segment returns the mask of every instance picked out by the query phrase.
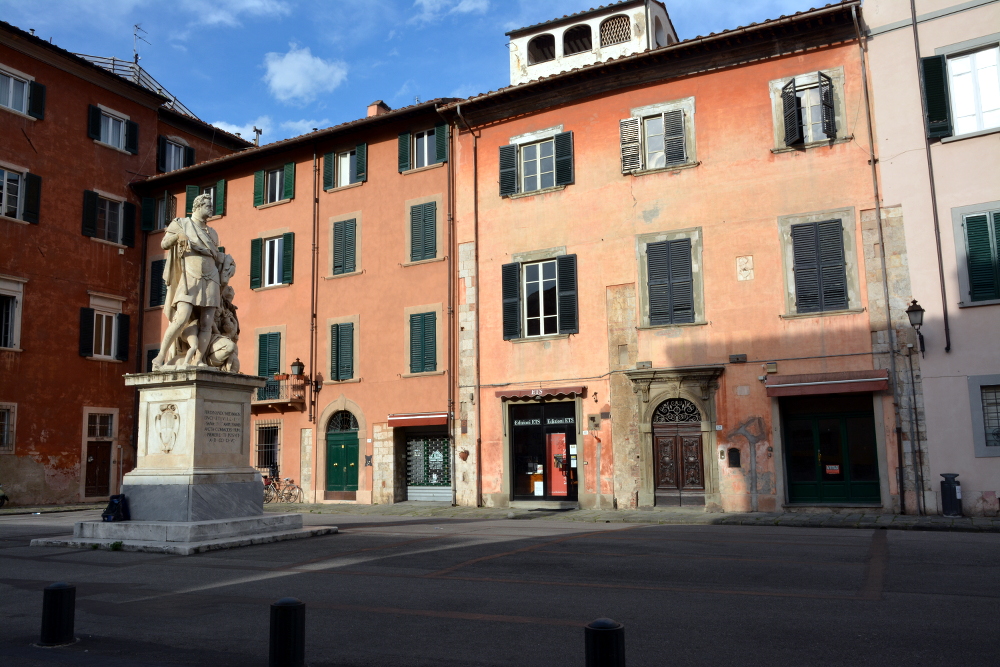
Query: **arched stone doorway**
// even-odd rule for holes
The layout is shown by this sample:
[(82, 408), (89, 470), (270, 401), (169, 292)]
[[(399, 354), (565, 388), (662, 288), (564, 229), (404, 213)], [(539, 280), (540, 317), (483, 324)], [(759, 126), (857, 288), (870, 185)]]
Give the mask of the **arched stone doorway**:
[(705, 479), (703, 447), (701, 425), (703, 418), (699, 409), (692, 401), (682, 398), (672, 398), (662, 401), (653, 412), (652, 420), (655, 498), (655, 505), (705, 505)]
[[(327, 422), (326, 437), (326, 499), (354, 500), (358, 489), (359, 431), (359, 424), (356, 418), (350, 411), (341, 410), (334, 413)], [(332, 498), (330, 494), (336, 494)]]

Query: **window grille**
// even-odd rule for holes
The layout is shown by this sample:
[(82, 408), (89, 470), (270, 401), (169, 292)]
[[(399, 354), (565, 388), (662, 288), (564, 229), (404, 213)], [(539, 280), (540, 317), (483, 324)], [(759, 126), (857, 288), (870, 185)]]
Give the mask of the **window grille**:
[(15, 319), (16, 297), (9, 295), (0, 295), (0, 348), (10, 348), (14, 347), (14, 329)]
[(660, 404), (654, 413), (652, 421), (655, 423), (699, 423), (701, 420), (701, 413), (695, 404), (685, 399), (668, 399)]
[(1000, 385), (993, 386), (982, 386), (981, 391), (986, 437), (986, 446), (1000, 447)]
[(91, 413), (88, 416), (88, 438), (113, 438), (113, 414)]
[(277, 477), (279, 473), (279, 465), (281, 420), (276, 420), (256, 421), (255, 467), (263, 474)]
[(359, 430), (359, 425), (354, 415), (348, 411), (337, 411), (330, 419), (327, 426), (327, 432), (350, 432)]
[(601, 46), (604, 47), (629, 41), (632, 37), (631, 32), (631, 23), (629, 17), (624, 15), (619, 15), (610, 18), (601, 24), (600, 30), (601, 40)]
[(13, 452), (14, 446), (14, 409), (11, 407), (2, 407), (0, 410), (0, 452), (8, 453)]
[(429, 438), (410, 440), (407, 444), (407, 485), (412, 486), (449, 486), (451, 482), (450, 475), (448, 438)]

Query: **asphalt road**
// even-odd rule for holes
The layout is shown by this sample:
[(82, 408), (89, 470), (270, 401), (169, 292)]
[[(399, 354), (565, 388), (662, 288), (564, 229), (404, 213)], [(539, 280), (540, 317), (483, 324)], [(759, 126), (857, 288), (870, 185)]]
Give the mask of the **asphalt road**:
[[(267, 664), (269, 603), (289, 595), (307, 603), (307, 664), (318, 666), (583, 665), (583, 624), (604, 615), (625, 623), (628, 667), (686, 665), (997, 665), (1000, 657), (1000, 535), (988, 534), (728, 526), (587, 525), (558, 521), (425, 519), (340, 515), (306, 515), (307, 524), (340, 526), (340, 534), (185, 557), (135, 553), (27, 547), (30, 538), (68, 534), (72, 524), (97, 512), (0, 517), (0, 665), (36, 666), (200, 665), (246, 667)], [(37, 649), (43, 586), (60, 579), (77, 585), (76, 645), (54, 649)]]

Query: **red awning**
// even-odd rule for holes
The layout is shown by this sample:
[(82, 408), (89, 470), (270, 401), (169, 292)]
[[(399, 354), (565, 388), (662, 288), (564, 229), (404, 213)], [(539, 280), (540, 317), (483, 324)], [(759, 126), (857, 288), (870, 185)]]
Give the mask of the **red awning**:
[(884, 391), (889, 388), (887, 369), (879, 370), (853, 371), (794, 375), (769, 375), (765, 382), (766, 392), (769, 397), (812, 395)]
[(418, 426), (441, 425), (447, 425), (448, 421), (448, 412), (434, 412), (432, 413), (412, 413), (390, 414), (388, 417), (388, 426), (393, 427)]
[(536, 399), (569, 397), (577, 395), (586, 395), (586, 386), (572, 386), (570, 387), (534, 388), (513, 389), (500, 391), (495, 391), (495, 396), (502, 399), (519, 398), (529, 398)]

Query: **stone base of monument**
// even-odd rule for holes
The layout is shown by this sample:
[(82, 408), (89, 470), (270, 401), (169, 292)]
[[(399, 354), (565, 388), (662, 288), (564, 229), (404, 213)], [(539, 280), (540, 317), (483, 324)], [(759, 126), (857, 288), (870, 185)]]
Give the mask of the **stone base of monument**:
[(270, 514), (263, 516), (234, 518), (192, 522), (150, 521), (137, 521), (119, 522), (85, 521), (75, 523), (73, 536), (33, 539), (30, 546), (112, 549), (116, 550), (183, 555), (337, 533), (338, 527), (302, 527), (302, 516), (298, 514)]

